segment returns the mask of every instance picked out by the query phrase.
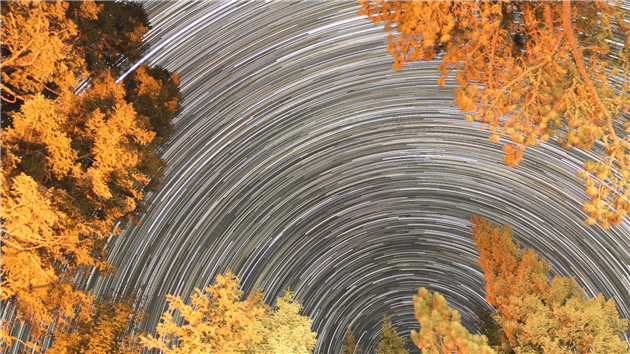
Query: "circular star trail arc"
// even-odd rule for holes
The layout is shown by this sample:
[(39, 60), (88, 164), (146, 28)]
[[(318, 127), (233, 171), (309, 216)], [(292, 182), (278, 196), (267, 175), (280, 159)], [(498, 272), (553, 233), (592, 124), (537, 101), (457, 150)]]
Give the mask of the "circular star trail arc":
[(501, 146), (490, 142), (479, 124), (466, 122), (453, 103), (452, 82), (437, 88), (435, 63), (415, 63), (393, 72), (383, 29), (358, 16), (356, 2), (154, 2), (145, 3), (154, 28), (146, 35), (152, 50), (145, 60), (181, 74), (183, 112), (174, 120), (174, 135), (160, 152), (167, 163), (165, 182), (157, 193), (149, 196), (150, 205), (141, 225), (127, 228), (112, 244), (109, 261), (119, 269), (116, 275), (103, 279), (92, 279), (95, 293), (142, 289), (149, 317), (142, 329), (152, 332), (166, 308), (165, 294), (189, 297), (194, 287), (203, 288), (228, 267), (240, 275), (245, 292), (260, 285), (265, 291), (268, 303), (289, 287), (294, 290), (318, 334), (317, 353), (339, 353), (346, 328), (352, 328), (363, 352), (371, 352), (378, 340), (380, 314), (389, 314), (402, 336), (419, 327), (413, 314), (412, 295), (422, 286), (443, 294), (472, 330), (475, 306), (485, 307), (482, 274), (476, 264), (477, 254), (469, 232), (471, 215), (480, 214), (494, 222), (511, 224), (521, 245), (533, 248), (552, 263), (555, 274), (575, 276), (590, 296), (601, 292), (616, 299), (621, 315), (630, 318), (630, 225), (626, 222), (607, 231), (583, 224), (583, 184), (574, 174), (590, 153), (563, 149), (551, 143), (526, 150), (525, 159), (515, 170), (503, 165)]

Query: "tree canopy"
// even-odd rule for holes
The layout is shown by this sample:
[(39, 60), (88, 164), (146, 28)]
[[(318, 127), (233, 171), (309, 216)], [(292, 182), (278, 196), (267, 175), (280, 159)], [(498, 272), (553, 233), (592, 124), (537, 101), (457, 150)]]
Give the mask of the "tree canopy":
[(272, 312), (265, 306), (266, 311), (261, 316), (257, 316), (256, 321), (257, 332), (263, 337), (262, 342), (250, 345), (247, 349), (247, 353), (284, 354), (305, 354), (312, 353), (316, 343), (316, 333), (311, 331), (311, 325), (312, 321), (308, 317), (298, 314), (303, 307), (296, 301), (294, 301), (294, 293), (287, 289), (283, 297), (277, 297), (277, 310)]
[(93, 313), (89, 318), (77, 321), (70, 330), (62, 331), (57, 330), (53, 335), (52, 346), (45, 352), (49, 354), (139, 354), (143, 348), (139, 342), (138, 335), (133, 332), (145, 315), (134, 309), (134, 296), (127, 296), (120, 299), (106, 298), (95, 302)]
[(111, 71), (113, 76), (117, 77), (121, 75), (125, 69), (137, 62), (141, 57), (145, 48), (143, 44), (143, 37), (150, 28), (148, 17), (141, 3), (129, 1), (120, 2), (106, 1), (98, 1), (99, 11), (93, 16), (81, 16), (83, 2), (70, 2), (69, 16), (75, 21), (80, 30), (78, 36), (75, 40), (76, 46), (82, 53), (87, 69), (91, 72)]
[(461, 324), (461, 317), (459, 313), (449, 307), (445, 298), (437, 292), (432, 294), (426, 289), (422, 287), (418, 291), (418, 295), (413, 297), (415, 315), (420, 324), (420, 332), (412, 331), (411, 338), (415, 345), (422, 350), (422, 354), (439, 354), (443, 353), (462, 354), (495, 354), (494, 350), (487, 344), (487, 338), (483, 336), (470, 334), (466, 328)]
[(585, 161), (579, 175), (586, 183), (586, 195), (590, 198), (582, 204), (588, 225), (598, 223), (603, 227), (619, 223), (630, 213), (630, 121), (627, 116), (630, 105), (630, 26), (628, 12), (623, 9), (620, 2), (586, 1), (404, 1), (360, 0), (361, 13), (375, 23), (384, 22), (386, 31), (395, 28), (398, 34), (390, 34), (387, 49), (394, 58), (393, 68), (399, 71), (406, 62), (440, 59), (438, 85), (445, 85), (445, 79), (454, 72), (457, 85), (455, 102), (468, 119), (482, 121), (491, 132), (490, 140), (496, 142), (509, 140), (503, 147), (505, 163), (512, 167), (518, 166), (526, 146), (534, 146), (559, 134), (557, 142), (564, 147), (589, 149), (597, 144), (603, 145), (605, 152), (599, 161)]
[[(556, 276), (550, 280), (551, 265), (530, 249), (521, 249), (519, 243), (514, 243), (512, 231), (508, 225), (497, 226), (476, 215), (472, 220), (472, 232), (475, 244), (479, 251), (478, 264), (484, 273), (486, 300), (495, 311), (488, 313), (482, 311), (479, 318), (482, 335), (472, 334), (461, 324), (461, 318), (458, 312), (449, 308), (446, 299), (439, 293), (431, 293), (424, 288), (418, 289), (418, 296), (413, 297), (415, 315), (420, 324), (420, 331), (411, 331), (412, 340), (424, 354), (432, 353), (439, 354), (476, 353), (497, 354), (613, 353), (617, 354), (630, 353), (630, 348), (624, 338), (628, 328), (628, 320), (620, 318), (613, 299), (606, 300), (601, 293), (593, 298), (587, 298), (583, 289), (578, 286), (573, 278)], [(490, 344), (486, 335), (491, 338)]]
[(579, 288), (573, 278), (556, 276), (552, 279), (548, 276), (552, 266), (530, 249), (520, 249), (519, 244), (512, 241), (512, 231), (508, 225), (497, 226), (479, 217), (472, 217), (473, 226), (472, 231), (475, 243), (480, 253), (478, 263), (484, 273), (486, 300), (497, 310), (494, 315), (499, 331), (498, 335), (500, 343), (495, 349), (500, 353), (541, 353), (548, 354), (561, 352), (582, 353), (630, 353), (630, 349), (621, 336), (628, 330), (628, 319), (620, 319), (613, 299), (605, 300), (601, 292), (596, 298), (587, 298), (583, 289)]
[[(4, 304), (15, 309), (14, 322), (2, 324), (2, 346), (10, 346), (17, 338), (10, 334), (18, 322), (28, 324), (33, 341), (54, 327), (58, 332), (71, 324), (88, 320), (95, 309), (92, 296), (73, 283), (80, 272), (96, 266), (104, 275), (113, 268), (105, 262), (107, 240), (113, 232), (115, 222), (137, 221), (138, 213), (142, 212), (145, 190), (159, 186), (164, 162), (152, 152), (170, 133), (170, 122), (179, 112), (178, 77), (161, 68), (142, 66), (119, 84), (114, 79), (123, 67), (140, 58), (139, 44), (148, 24), (141, 5), (124, 2), (65, 2), (25, 1), (4, 3), (1, 9), (3, 26), (0, 65), (2, 76), (2, 127), (1, 150), (2, 164), (0, 194), (2, 209), (2, 281), (1, 298)], [(133, 13), (127, 20), (110, 18), (111, 13)], [(96, 43), (106, 37), (109, 41)]]
[(397, 333), (397, 327), (393, 327), (390, 317), (384, 314), (382, 315), (381, 322), (382, 327), (379, 336), (380, 340), (375, 351), (376, 354), (408, 354), (409, 350), (405, 349), (405, 345), (406, 339), (398, 336)]
[[(0, 323), (0, 352), (27, 347), (31, 352), (68, 353), (137, 353), (146, 348), (175, 353), (307, 354), (314, 351), (317, 336), (291, 290), (276, 299), (275, 310), (264, 303), (260, 289), (244, 298), (236, 276), (230, 272), (216, 277), (216, 284), (196, 290), (189, 302), (169, 294), (169, 307), (157, 329), (157, 336), (137, 336), (136, 329), (142, 315), (136, 298), (97, 299), (76, 282), (84, 272), (95, 270), (104, 276), (114, 268), (106, 262), (107, 243), (116, 223), (136, 222), (145, 208), (144, 195), (160, 186), (164, 161), (153, 152), (170, 136), (172, 119), (180, 112), (179, 77), (163, 68), (141, 65), (118, 83), (116, 79), (144, 54), (142, 39), (150, 25), (141, 4), (130, 2), (11, 1), (0, 6), (2, 27), (0, 56), (2, 117), (0, 189), (1, 299), (12, 321)], [(394, 70), (413, 60), (431, 60), (441, 54), (439, 85), (455, 70), (456, 102), (469, 119), (483, 121), (492, 132), (489, 139), (498, 142), (507, 137), (504, 162), (513, 167), (521, 161), (524, 149), (557, 136), (560, 145), (587, 149), (599, 144), (606, 150), (600, 161), (586, 161), (579, 175), (585, 182), (587, 224), (618, 224), (629, 212), (630, 145), (628, 111), (630, 104), (629, 23), (621, 5), (593, 2), (564, 2), (499, 1), (435, 2), (361, 1), (363, 14), (400, 32), (389, 37), (388, 50), (394, 55)], [(412, 331), (412, 342), (426, 353), (630, 353), (623, 336), (628, 330), (628, 320), (620, 319), (613, 299), (588, 298), (572, 277), (550, 277), (551, 265), (535, 253), (514, 242), (511, 229), (474, 216), (472, 232), (479, 254), (478, 264), (484, 272), (486, 300), (497, 311), (483, 318), (482, 335), (470, 334), (442, 295), (420, 288), (413, 300), (420, 331)], [(388, 316), (383, 316), (377, 354), (404, 354), (409, 353)], [(349, 329), (343, 343), (344, 354), (360, 352)], [(41, 346), (44, 335), (53, 339), (47, 349)], [(23, 323), (27, 332), (17, 333)]]
[[(240, 300), (243, 294), (238, 283), (238, 278), (229, 271), (224, 275), (217, 275), (216, 284), (207, 286), (204, 290), (205, 294), (199, 289), (195, 289), (195, 293), (192, 297), (189, 305), (185, 304), (181, 298), (169, 295), (167, 297), (170, 307), (162, 316), (162, 322), (157, 327), (158, 338), (151, 335), (142, 338), (142, 343), (149, 348), (156, 348), (166, 354), (191, 353), (233, 353), (245, 351), (249, 343), (261, 343), (263, 339), (256, 330), (256, 317), (263, 315), (264, 309), (259, 303), (251, 298)], [(172, 312), (178, 311), (181, 318), (185, 321), (185, 325), (178, 325)]]
[[(44, 1), (19, 1), (4, 3), (1, 10), (3, 30), (0, 35), (2, 60), (0, 66), (2, 73), (2, 95), (3, 109), (7, 109), (6, 103), (22, 102), (34, 94), (39, 93), (56, 96), (71, 93), (78, 80), (83, 79), (87, 76), (83, 60), (77, 50), (73, 50), (73, 43), (79, 32), (78, 25), (67, 16), (69, 3), (61, 1), (50, 2)], [(94, 19), (99, 11), (99, 6), (93, 2), (77, 3), (76, 16)]]
[[(287, 290), (283, 297), (277, 298), (277, 310), (273, 311), (262, 302), (262, 292), (256, 291), (245, 299), (238, 283), (238, 277), (228, 270), (224, 275), (217, 275), (216, 284), (207, 286), (203, 291), (196, 289), (189, 306), (179, 297), (167, 296), (170, 306), (169, 310), (162, 315), (162, 322), (156, 328), (159, 337), (149, 335), (140, 339), (146, 347), (160, 349), (164, 354), (193, 353), (215, 353), (300, 354), (312, 353), (316, 343), (316, 333), (310, 330), (311, 321), (308, 317), (298, 314), (302, 307), (294, 298), (294, 293)], [(176, 311), (185, 324), (179, 326), (177, 318), (172, 314)]]
[(344, 336), (344, 337), (342, 349), (342, 353), (345, 354), (353, 354), (358, 353), (361, 351), (360, 350), (357, 346), (353, 333), (349, 328)]

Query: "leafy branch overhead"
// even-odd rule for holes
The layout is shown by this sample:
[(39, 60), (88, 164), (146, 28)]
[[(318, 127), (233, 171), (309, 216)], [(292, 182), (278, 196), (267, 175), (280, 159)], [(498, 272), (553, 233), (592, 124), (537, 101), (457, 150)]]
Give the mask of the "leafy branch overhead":
[(503, 146), (504, 162), (513, 167), (518, 165), (527, 146), (534, 146), (558, 135), (557, 141), (561, 146), (589, 149), (600, 142), (606, 151), (598, 161), (586, 161), (578, 175), (585, 180), (588, 199), (583, 204), (587, 224), (599, 223), (603, 227), (620, 223), (630, 213), (630, 122), (627, 117), (630, 106), (630, 25), (627, 11), (622, 10), (620, 1), (612, 5), (602, 1), (479, 1), (360, 1), (362, 13), (375, 23), (385, 22), (385, 30), (396, 29), (399, 34), (390, 34), (387, 48), (394, 58), (393, 68), (398, 71), (406, 63), (419, 60), (432, 60), (440, 54), (438, 85), (444, 85), (447, 77), (454, 73), (457, 84), (455, 102), (470, 120), (482, 121), (490, 131), (490, 141), (510, 140)]

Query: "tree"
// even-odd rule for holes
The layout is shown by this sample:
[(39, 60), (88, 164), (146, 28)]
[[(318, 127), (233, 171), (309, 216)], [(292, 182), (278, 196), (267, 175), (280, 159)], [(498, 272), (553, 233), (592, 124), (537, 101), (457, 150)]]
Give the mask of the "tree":
[[(103, 276), (113, 268), (105, 262), (105, 247), (116, 222), (137, 221), (147, 185), (154, 190), (159, 183), (164, 162), (152, 151), (169, 135), (171, 119), (179, 112), (178, 77), (161, 68), (144, 67), (124, 83), (116, 83), (113, 76), (125, 60), (133, 60), (137, 55), (136, 42), (145, 31), (146, 15), (139, 14), (141, 5), (122, 2), (99, 4), (89, 1), (75, 3), (27, 1), (8, 3), (2, 6), (2, 127), (1, 153), (2, 161), (0, 194), (1, 212), (2, 272), (1, 301), (14, 310), (12, 321), (3, 321), (0, 336), (3, 348), (17, 341), (32, 347), (41, 335), (50, 335), (49, 328), (62, 332), (72, 324), (87, 321), (93, 310), (93, 297), (73, 283), (80, 273), (96, 266)], [(94, 37), (88, 30), (120, 37), (114, 41), (85, 48)], [(133, 14), (123, 27), (116, 20), (106, 19), (109, 14), (133, 8)], [(30, 326), (30, 338), (25, 341), (10, 334), (20, 322)], [(85, 83), (79, 95), (73, 91), (80, 81)], [(116, 31), (108, 31), (109, 21), (116, 21)], [(86, 59), (86, 53), (91, 53), (92, 59)]]
[(310, 329), (312, 321), (308, 317), (298, 314), (302, 307), (298, 302), (294, 301), (294, 293), (287, 290), (283, 297), (277, 297), (277, 310), (269, 313), (268, 306), (262, 316), (257, 316), (257, 330), (262, 336), (263, 340), (259, 343), (254, 343), (247, 348), (247, 353), (266, 354), (307, 354), (312, 353), (317, 341), (315, 332)]
[[(0, 64), (2, 71), (2, 101), (13, 103), (17, 100), (24, 100), (34, 94), (44, 92), (57, 95), (62, 91), (71, 90), (77, 82), (77, 78), (85, 76), (83, 62), (72, 49), (72, 41), (77, 35), (77, 28), (75, 23), (67, 18), (68, 2), (25, 1), (5, 3), (1, 10), (2, 16), (3, 30), (1, 34), (2, 44), (2, 60)], [(77, 14), (93, 18), (98, 10), (92, 1), (77, 6)]]
[(118, 300), (108, 298), (97, 302), (93, 313), (88, 319), (76, 321), (69, 331), (55, 331), (53, 344), (45, 353), (50, 354), (99, 354), (103, 353), (114, 354), (127, 354), (140, 353), (142, 349), (137, 336), (133, 332), (145, 315), (134, 309), (134, 298), (129, 296)]
[[(277, 299), (277, 310), (272, 312), (262, 301), (263, 293), (259, 290), (253, 292), (247, 299), (241, 300), (243, 294), (238, 284), (238, 277), (228, 270), (224, 275), (216, 275), (217, 284), (205, 287), (205, 296), (198, 288), (191, 300), (191, 305), (186, 305), (179, 297), (167, 296), (170, 306), (169, 310), (162, 315), (162, 323), (157, 326), (158, 338), (149, 335), (140, 339), (147, 348), (158, 348), (166, 354), (187, 353), (215, 353), (300, 354), (311, 353), (316, 344), (316, 333), (310, 330), (311, 320), (298, 314), (302, 307), (299, 303), (293, 300), (294, 293), (287, 290), (283, 296)], [(177, 310), (185, 325), (179, 326), (172, 315)]]
[(420, 332), (412, 331), (411, 338), (415, 345), (422, 350), (422, 354), (440, 354), (444, 353), (455, 354), (495, 354), (494, 350), (487, 344), (487, 338), (484, 336), (470, 334), (466, 328), (461, 324), (461, 317), (458, 312), (449, 308), (446, 299), (440, 294), (436, 292), (432, 294), (422, 287), (418, 291), (418, 295), (413, 297), (415, 317), (420, 323)]
[(486, 337), (488, 341), (488, 345), (492, 348), (499, 347), (504, 340), (505, 334), (496, 322), (493, 316), (494, 312), (487, 309), (484, 309), (477, 305), (475, 312), (476, 317), (476, 321), (479, 327), (480, 334)]
[[(19, 311), (18, 318), (28, 319), (30, 323), (48, 323), (58, 317), (72, 314), (77, 306), (88, 308), (89, 297), (72, 289), (71, 281), (82, 268), (95, 266), (104, 270), (108, 269), (102, 249), (113, 229), (114, 221), (130, 218), (135, 211), (137, 202), (143, 198), (142, 188), (148, 181), (147, 176), (138, 171), (140, 147), (149, 143), (154, 135), (137, 120), (132, 105), (124, 101), (124, 90), (109, 77), (94, 82), (94, 86), (70, 102), (59, 102), (47, 99), (41, 94), (26, 100), (19, 112), (14, 112), (12, 126), (5, 128), (2, 133), (3, 181), (2, 185), (3, 223), (2, 257), (3, 263), (2, 300), (14, 303)], [(68, 306), (58, 303), (63, 299)]]
[(125, 100), (132, 103), (138, 118), (149, 129), (155, 133), (155, 137), (150, 144), (139, 147), (142, 157), (139, 167), (141, 172), (150, 177), (150, 182), (144, 187), (148, 191), (155, 191), (162, 181), (163, 177), (162, 171), (165, 165), (164, 161), (152, 152), (168, 138), (172, 130), (171, 121), (180, 113), (179, 76), (175, 73), (171, 73), (167, 70), (158, 66), (152, 67), (141, 65), (136, 70), (128, 75), (123, 82), (125, 89)]
[(354, 336), (351, 330), (349, 329), (348, 329), (344, 337), (343, 346), (343, 354), (352, 354), (359, 353), (361, 348), (357, 348), (357, 344), (356, 344)]
[(88, 70), (93, 73), (98, 73), (109, 70), (114, 78), (120, 76), (124, 70), (142, 58), (144, 48), (143, 43), (143, 37), (150, 28), (148, 17), (141, 3), (130, 1), (113, 2), (109, 1), (96, 1), (95, 3), (100, 9), (96, 16), (87, 17), (81, 15), (82, 2), (70, 2), (69, 17), (74, 19), (79, 31), (79, 36), (75, 40), (76, 47), (80, 49)]
[(501, 353), (556, 353), (560, 352), (583, 353), (630, 353), (630, 349), (621, 336), (628, 330), (628, 320), (620, 319), (613, 300), (606, 301), (601, 293), (595, 298), (586, 298), (583, 289), (579, 288), (573, 278), (556, 276), (550, 282), (549, 275), (551, 265), (530, 249), (521, 250), (518, 243), (512, 241), (512, 231), (508, 225), (498, 226), (486, 221), (481, 217), (476, 216), (472, 218), (474, 240), (480, 254), (478, 263), (484, 272), (486, 299), (498, 312), (493, 316), (501, 330), (501, 346), (495, 348)]
[[(229, 271), (224, 275), (216, 275), (216, 285), (210, 285), (205, 288), (205, 294), (196, 288), (191, 300), (191, 305), (186, 305), (180, 297), (167, 296), (170, 306), (168, 311), (163, 314), (161, 324), (156, 328), (159, 337), (148, 336), (142, 337), (141, 341), (146, 347), (161, 349), (165, 354), (190, 353), (233, 353), (245, 351), (248, 344), (262, 343), (263, 339), (256, 330), (256, 317), (264, 315), (264, 309), (251, 299), (241, 301), (242, 293), (238, 284), (238, 278)], [(172, 314), (176, 310), (186, 325), (178, 326)]]
[(376, 354), (407, 354), (410, 352), (404, 348), (405, 343), (405, 339), (398, 336), (396, 332), (397, 328), (392, 326), (391, 319), (387, 315), (383, 314), (381, 321), (382, 327), (381, 331), (379, 334), (380, 341), (375, 351)]
[[(52, 2), (42, 1), (5, 2), (0, 10), (2, 15), (1, 50), (1, 102), (3, 127), (10, 123), (10, 117), (7, 113), (17, 111), (25, 100), (39, 93), (51, 97), (71, 95), (74, 87), (80, 79), (87, 77), (84, 62), (79, 53), (74, 48), (74, 41), (78, 34), (77, 26), (67, 15), (69, 2), (58, 1)], [(76, 15), (86, 18), (95, 18), (99, 8), (93, 1), (76, 3)]]
[(397, 35), (390, 34), (387, 48), (394, 58), (393, 68), (399, 71), (405, 63), (424, 59), (428, 61), (441, 54), (439, 85), (455, 70), (457, 85), (455, 102), (462, 112), (468, 112), (467, 119), (481, 121), (491, 130), (490, 141), (499, 142), (503, 136), (511, 141), (503, 146), (505, 163), (512, 167), (517, 166), (526, 147), (539, 144), (562, 132), (558, 142), (561, 146), (589, 149), (599, 140), (603, 143), (606, 152), (599, 161), (586, 161), (578, 174), (586, 183), (586, 193), (590, 199), (584, 202), (583, 210), (588, 216), (586, 222), (591, 225), (597, 223), (604, 227), (621, 222), (630, 213), (630, 134), (630, 121), (627, 114), (630, 107), (630, 22), (619, 1), (613, 5), (603, 1), (574, 2), (528, 1), (370, 1), (360, 0), (361, 12), (375, 23), (384, 22), (386, 31), (396, 26)]

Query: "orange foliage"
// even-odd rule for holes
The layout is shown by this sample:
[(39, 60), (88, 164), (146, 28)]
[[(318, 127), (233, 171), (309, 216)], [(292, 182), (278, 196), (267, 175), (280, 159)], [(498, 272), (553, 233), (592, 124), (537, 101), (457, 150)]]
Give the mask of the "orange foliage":
[[(116, 83), (109, 70), (87, 73), (85, 53), (99, 57), (99, 50), (75, 47), (89, 38), (76, 23), (95, 23), (103, 8), (120, 10), (117, 6), (135, 9), (138, 18), (146, 15), (138, 5), (96, 4), (90, 1), (70, 4), (66, 2), (21, 1), (2, 3), (2, 106), (3, 112), (1, 190), (2, 275), (1, 301), (15, 311), (14, 322), (1, 324), (0, 338), (2, 347), (11, 347), (16, 340), (30, 347), (35, 345), (11, 336), (12, 328), (23, 322), (29, 326), (31, 338), (36, 342), (52, 325), (61, 332), (73, 321), (82, 321), (92, 313), (92, 296), (78, 289), (73, 282), (83, 270), (95, 267), (105, 273), (113, 268), (105, 262), (105, 245), (117, 221), (135, 220), (147, 184), (164, 164), (153, 152), (156, 130), (163, 139), (170, 128), (170, 121), (179, 111), (177, 87), (164, 69), (151, 69), (168, 76), (168, 85), (152, 71), (144, 76), (141, 83), (145, 106), (169, 106), (155, 119), (137, 113), (136, 102), (130, 100), (123, 84)], [(101, 55), (108, 60), (90, 62), (92, 66), (100, 68), (121, 55), (106, 45), (108, 52)], [(138, 23), (129, 36), (139, 41), (146, 28)], [(89, 77), (89, 81), (80, 95), (74, 93), (75, 85)], [(110, 36), (117, 36), (116, 31), (106, 27)], [(139, 54), (129, 53), (127, 60)]]
[(436, 292), (432, 294), (424, 288), (418, 289), (418, 296), (413, 296), (415, 318), (420, 322), (420, 332), (411, 331), (411, 337), (414, 344), (426, 354), (440, 353), (459, 354), (492, 354), (496, 353), (488, 345), (486, 336), (474, 335), (470, 334), (466, 328), (461, 324), (461, 317), (458, 312), (449, 308), (446, 299), (440, 294)]
[[(3, 238), (2, 255), (3, 266), (2, 301), (14, 301), (19, 311), (18, 317), (33, 323), (46, 323), (73, 313), (73, 306), (89, 307), (89, 297), (71, 289), (70, 284), (64, 287), (64, 298), (59, 295), (60, 283), (68, 283), (80, 268), (97, 266), (104, 270), (109, 268), (98, 251), (112, 232), (115, 219), (125, 219), (135, 212), (137, 202), (143, 198), (142, 188), (148, 181), (148, 177), (139, 170), (141, 159), (137, 150), (151, 141), (155, 135), (136, 119), (136, 113), (131, 104), (124, 101), (124, 89), (110, 77), (106, 76), (93, 81), (93, 86), (79, 97), (57, 102), (45, 98), (39, 94), (25, 101), (20, 111), (12, 115), (13, 125), (2, 131), (3, 168), (2, 172)], [(72, 294), (78, 299), (68, 301), (69, 307), (58, 303)]]
[(474, 216), (472, 220), (472, 231), (475, 243), (479, 251), (478, 263), (484, 272), (486, 299), (489, 304), (495, 307), (497, 312), (494, 317), (501, 329), (504, 336), (500, 348), (495, 348), (501, 352), (554, 353), (566, 352), (577, 353), (630, 353), (630, 349), (621, 337), (628, 327), (628, 320), (620, 319), (613, 300), (605, 301), (603, 295), (588, 299), (584, 295), (584, 291), (578, 287), (573, 278), (555, 276), (550, 283), (549, 274), (552, 266), (530, 249), (521, 250), (518, 243), (512, 242), (512, 231), (508, 225), (498, 226), (486, 221), (482, 217)]
[(46, 354), (136, 354), (142, 351), (138, 336), (131, 333), (144, 317), (144, 313), (134, 310), (134, 299), (130, 296), (119, 300), (106, 299), (95, 303), (93, 313), (90, 317), (75, 321), (71, 329), (67, 330), (56, 329), (52, 346), (46, 350)]
[[(512, 141), (503, 147), (505, 163), (514, 168), (522, 160), (524, 148), (547, 141), (559, 132), (564, 132), (558, 141), (562, 146), (589, 149), (599, 140), (605, 145), (606, 153), (598, 162), (586, 162), (580, 175), (587, 183), (589, 200), (584, 203), (584, 212), (588, 215), (587, 224), (598, 223), (604, 227), (621, 222), (630, 212), (630, 189), (628, 185), (630, 174), (630, 124), (626, 114), (630, 106), (630, 48), (628, 15), (618, 4), (610, 5), (601, 1), (574, 2), (488, 1), (360, 1), (361, 12), (375, 23), (384, 22), (386, 31), (396, 26), (399, 35), (390, 34), (387, 48), (394, 58), (393, 68), (399, 71), (405, 63), (418, 60), (430, 60), (441, 54), (439, 85), (454, 71), (457, 84), (455, 102), (470, 120), (480, 120), (491, 130), (490, 141), (497, 142), (503, 137)], [(613, 47), (610, 41), (618, 41)]]
[[(72, 48), (74, 39), (78, 32), (76, 25), (67, 15), (68, 3), (59, 1), (14, 1), (2, 3), (2, 31), (0, 35), (2, 43), (2, 59), (0, 63), (2, 71), (2, 100), (9, 102), (26, 99), (32, 95), (39, 92), (58, 95), (71, 93), (79, 78), (87, 77), (82, 60)], [(93, 16), (99, 7), (92, 1), (86, 1), (80, 8), (79, 14), (85, 16)]]

